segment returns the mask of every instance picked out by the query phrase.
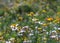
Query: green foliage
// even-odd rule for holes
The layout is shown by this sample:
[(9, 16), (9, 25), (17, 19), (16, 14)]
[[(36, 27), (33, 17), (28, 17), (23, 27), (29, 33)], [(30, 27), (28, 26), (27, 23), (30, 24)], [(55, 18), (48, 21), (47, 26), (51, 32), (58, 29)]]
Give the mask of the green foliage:
[(35, 12), (39, 9), (35, 8), (32, 8), (32, 6), (26, 5), (21, 5), (23, 6), (19, 6), (18, 10), (19, 9), (18, 11), (21, 15), (24, 11), (26, 13)]
[(4, 14), (4, 10), (0, 9), (0, 16), (3, 16)]

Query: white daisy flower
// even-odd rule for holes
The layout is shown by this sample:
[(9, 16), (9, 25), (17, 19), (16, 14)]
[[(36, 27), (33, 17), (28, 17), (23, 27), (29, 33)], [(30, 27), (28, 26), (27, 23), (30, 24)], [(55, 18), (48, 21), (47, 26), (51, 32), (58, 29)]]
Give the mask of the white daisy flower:
[(12, 31), (14, 31), (18, 29), (17, 25), (18, 27), (18, 24), (13, 24), (9, 27), (11, 27)]
[(17, 27), (14, 28), (13, 26), (12, 31), (18, 30), (17, 29)]

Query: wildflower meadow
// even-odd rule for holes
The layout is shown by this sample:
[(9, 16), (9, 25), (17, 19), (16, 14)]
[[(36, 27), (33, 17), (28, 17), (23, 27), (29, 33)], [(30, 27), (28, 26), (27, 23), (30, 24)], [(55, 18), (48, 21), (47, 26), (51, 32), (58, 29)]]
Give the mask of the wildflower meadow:
[(60, 43), (60, 0), (0, 0), (0, 43)]

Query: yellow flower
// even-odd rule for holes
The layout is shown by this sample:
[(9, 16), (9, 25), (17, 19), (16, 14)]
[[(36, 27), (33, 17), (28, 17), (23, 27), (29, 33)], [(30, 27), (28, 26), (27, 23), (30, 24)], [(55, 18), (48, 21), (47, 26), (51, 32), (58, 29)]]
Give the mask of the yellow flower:
[(17, 17), (21, 16), (19, 15), (21, 14), (17, 14)]
[(57, 33), (60, 33), (60, 30), (56, 30)]
[(17, 25), (15, 24), (10, 25), (15, 27)]
[(24, 41), (28, 40), (27, 37), (24, 37)]
[(28, 14), (28, 16), (31, 16), (31, 14)]
[(60, 23), (60, 18), (59, 17), (55, 17), (57, 18), (52, 22), (55, 23)]
[(21, 28), (22, 27), (18, 26), (18, 30), (16, 31), (20, 32)]
[(33, 17), (32, 21), (38, 21), (40, 19), (34, 18)]
[(45, 23), (41, 25), (46, 26), (49, 25)]
[(46, 6), (47, 10), (49, 8), (49, 4), (47, 4)]
[(43, 28), (38, 28), (38, 30), (41, 30)]
[(0, 36), (2, 36), (2, 32), (0, 32)]
[(31, 12), (29, 13), (33, 15), (34, 13), (35, 12)]
[(58, 20), (54, 20), (53, 23), (59, 23), (59, 21)]
[(29, 12), (31, 13), (27, 15), (29, 16), (33, 16), (34, 14), (34, 12)]
[(0, 39), (1, 40), (4, 38), (1, 36)]
[(43, 40), (46, 41), (47, 39), (48, 38), (44, 37)]
[(38, 28), (38, 31), (42, 31), (42, 28)]
[(45, 19), (48, 21), (52, 21), (54, 19), (50, 17), (50, 18)]
[(57, 12), (57, 14), (60, 14), (60, 12)]
[(60, 18), (56, 19), (59, 21), (60, 21)]
[(19, 17), (18, 20), (21, 21), (24, 19), (21, 17)]
[(45, 13), (46, 11), (47, 10), (43, 10), (41, 11)]

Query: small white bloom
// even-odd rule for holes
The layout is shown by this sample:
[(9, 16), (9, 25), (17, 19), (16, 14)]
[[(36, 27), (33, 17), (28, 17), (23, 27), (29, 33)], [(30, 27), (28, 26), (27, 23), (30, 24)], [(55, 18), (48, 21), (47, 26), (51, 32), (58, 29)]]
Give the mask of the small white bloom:
[(12, 25), (9, 27), (13, 28), (15, 26)]
[(19, 31), (22, 33), (26, 31), (24, 30)]
[(50, 38), (57, 38), (57, 35), (51, 35)]
[(45, 33), (48, 34), (48, 32)]
[(23, 29), (26, 28), (27, 28), (28, 30), (29, 26), (24, 26)]
[(31, 33), (30, 32), (29, 36), (33, 36), (35, 34)]
[(47, 40), (47, 38), (46, 37), (42, 37), (42, 40)]
[(54, 27), (54, 29), (57, 29), (57, 27)]
[(19, 36), (23, 36), (23, 30), (21, 33), (21, 31), (16, 34)]
[(18, 25), (20, 24), (16, 24), (16, 28)]
[(39, 21), (39, 22), (37, 23), (42, 24), (44, 23)]
[(35, 23), (42, 24), (44, 23), (40, 21), (35, 21)]
[(34, 18), (31, 20), (35, 22), (40, 19)]
[(11, 41), (15, 39), (16, 38), (11, 38), (8, 40), (12, 40)]
[(60, 28), (57, 29), (60, 30)]
[(37, 26), (34, 28), (37, 29), (39, 27)]
[(56, 31), (55, 30), (51, 31), (56, 33)]
[(11, 43), (11, 41), (6, 41), (6, 43)]
[(27, 40), (23, 41), (23, 43), (32, 43), (32, 41), (30, 40)]
[(46, 31), (44, 28), (43, 31)]
[(32, 21), (35, 21), (35, 19), (32, 19)]
[(49, 34), (53, 34), (53, 32), (56, 36), (57, 32), (54, 30), (49, 32), (51, 33)]

